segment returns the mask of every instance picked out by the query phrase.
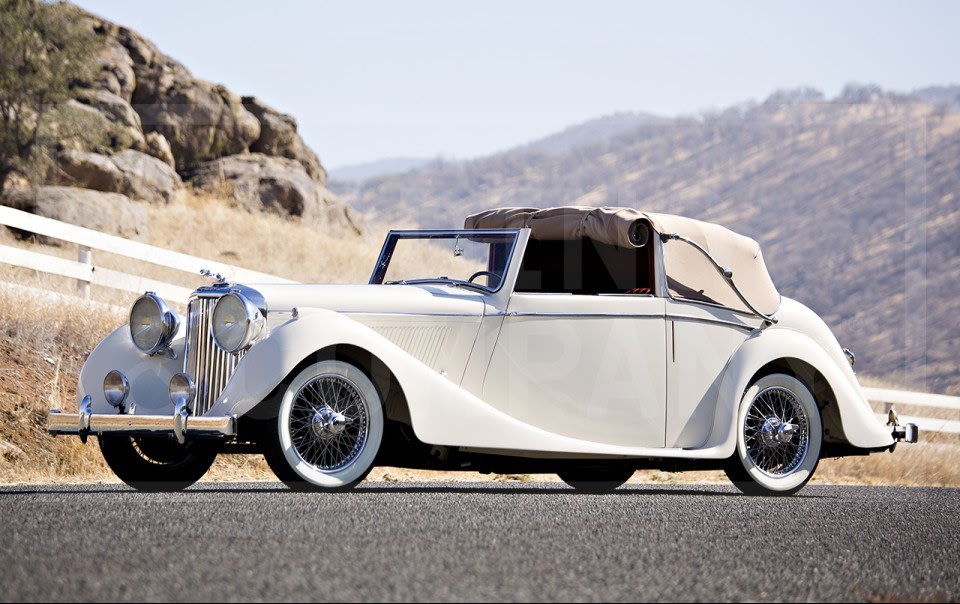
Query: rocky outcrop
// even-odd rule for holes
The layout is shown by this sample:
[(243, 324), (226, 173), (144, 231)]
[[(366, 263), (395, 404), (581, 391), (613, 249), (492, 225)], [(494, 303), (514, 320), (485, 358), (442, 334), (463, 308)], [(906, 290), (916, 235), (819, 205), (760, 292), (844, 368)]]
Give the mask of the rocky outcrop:
[(360, 233), (359, 227), (347, 206), (338, 202), (332, 193), (308, 174), (303, 165), (295, 160), (255, 153), (225, 157), (203, 164), (190, 179), (189, 183), (197, 188), (217, 195), (231, 198), (250, 210), (273, 212), (285, 216), (298, 217), (311, 222), (347, 229)]
[[(72, 187), (44, 186), (29, 189), (13, 190), (4, 195), (3, 204), (42, 216), (126, 238), (145, 241), (148, 237), (147, 218), (143, 210), (123, 195), (116, 193), (109, 193)], [(57, 243), (52, 240), (46, 243)]]
[(104, 192), (120, 193), (134, 199), (157, 203), (167, 203), (172, 199), (176, 191), (182, 184), (182, 180), (173, 168), (155, 157), (129, 149), (108, 157), (100, 154), (78, 151), (65, 151), (59, 155), (60, 169), (72, 185)]
[[(75, 98), (52, 111), (50, 134), (56, 139), (59, 165), (47, 178), (47, 184), (66, 185), (122, 195), (124, 199), (161, 203), (170, 201), (187, 176), (197, 188), (227, 195), (247, 207), (357, 230), (356, 221), (347, 208), (325, 186), (327, 175), (316, 154), (306, 145), (298, 133), (296, 120), (253, 97), (242, 98), (224, 86), (195, 78), (186, 67), (161, 52), (155, 45), (135, 32), (85, 12), (84, 19), (104, 43), (93, 73), (74, 83)], [(69, 199), (57, 186), (34, 189), (34, 196), (55, 192), (57, 201), (42, 207), (59, 207)], [(92, 201), (82, 195), (76, 198), (90, 210)], [(121, 197), (96, 197), (101, 205)]]
[(319, 183), (326, 184), (327, 174), (315, 153), (306, 145), (298, 134), (296, 120), (288, 114), (283, 114), (263, 103), (254, 97), (243, 97), (242, 101), (245, 108), (260, 121), (260, 137), (251, 146), (251, 151), (296, 160), (303, 166), (308, 174)]
[(162, 134), (168, 140), (178, 171), (191, 170), (204, 162), (220, 157), (245, 152), (260, 135), (260, 122), (244, 108), (239, 97), (222, 86), (190, 78), (188, 72), (166, 63), (151, 68), (151, 78), (143, 78), (134, 95), (134, 105), (141, 117), (145, 129)]

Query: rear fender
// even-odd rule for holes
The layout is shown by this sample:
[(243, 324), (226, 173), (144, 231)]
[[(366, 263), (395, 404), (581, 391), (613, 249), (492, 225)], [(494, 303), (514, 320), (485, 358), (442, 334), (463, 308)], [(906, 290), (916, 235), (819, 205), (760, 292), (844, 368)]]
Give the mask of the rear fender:
[(736, 422), (738, 407), (742, 397), (758, 372), (767, 364), (782, 359), (798, 359), (818, 370), (833, 392), (844, 434), (850, 444), (856, 447), (871, 449), (889, 446), (894, 443), (890, 431), (878, 420), (854, 377), (848, 377), (845, 372), (821, 346), (801, 332), (788, 328), (771, 327), (755, 334), (743, 343), (728, 363), (720, 388), (714, 425), (706, 446), (732, 455), (735, 449), (737, 429)]

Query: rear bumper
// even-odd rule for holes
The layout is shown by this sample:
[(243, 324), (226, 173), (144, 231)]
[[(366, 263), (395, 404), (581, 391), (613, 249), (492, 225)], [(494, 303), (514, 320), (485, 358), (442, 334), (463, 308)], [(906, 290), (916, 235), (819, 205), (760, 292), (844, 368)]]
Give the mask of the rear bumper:
[(47, 419), (47, 431), (54, 435), (78, 435), (84, 440), (91, 434), (117, 433), (135, 435), (171, 435), (181, 442), (186, 438), (215, 438), (224, 440), (234, 438), (237, 433), (237, 416), (196, 417), (175, 413), (168, 416), (115, 414), (92, 414), (89, 397), (85, 397), (81, 404), (79, 413), (62, 413), (57, 410), (49, 412)]
[(915, 423), (911, 423), (901, 424), (897, 413), (895, 409), (891, 408), (888, 413), (888, 420), (887, 425), (891, 427), (891, 434), (895, 444), (899, 442), (917, 443), (919, 439), (919, 429)]

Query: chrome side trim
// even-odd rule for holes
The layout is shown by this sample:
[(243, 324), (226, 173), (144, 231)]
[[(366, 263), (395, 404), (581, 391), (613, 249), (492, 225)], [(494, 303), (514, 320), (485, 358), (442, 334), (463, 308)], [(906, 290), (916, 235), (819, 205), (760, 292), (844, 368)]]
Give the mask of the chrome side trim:
[(757, 316), (761, 318), (768, 324), (776, 324), (779, 320), (774, 316), (765, 314), (758, 310), (742, 293), (733, 280), (733, 273), (731, 269), (722, 267), (716, 259), (704, 248), (694, 241), (677, 233), (670, 234), (661, 234), (661, 241), (666, 241), (675, 240), (684, 242), (698, 250), (701, 254), (705, 256), (717, 271), (725, 280), (740, 300)]
[[(757, 317), (752, 311), (725, 306), (721, 304), (700, 300), (678, 297), (670, 295), (666, 297), (672, 301), (677, 303), (693, 305), (719, 309), (739, 315), (751, 317)], [(773, 314), (779, 311), (782, 304), (782, 298), (781, 300), (781, 304)]]
[(566, 318), (592, 318), (596, 317), (611, 318), (646, 318), (663, 319), (665, 314), (659, 313), (613, 313), (591, 312), (546, 312), (526, 311), (504, 312), (504, 316), (512, 317), (519, 316), (540, 316)]
[(667, 314), (665, 319), (673, 321), (685, 321), (726, 326), (742, 329), (748, 332), (756, 331), (756, 327), (746, 324), (738, 323), (721, 319), (686, 315), (671, 314)]
[(437, 313), (415, 312), (378, 311), (359, 311), (348, 310), (344, 311), (337, 311), (338, 314), (349, 315), (371, 315), (394, 316), (412, 316), (435, 317), (471, 317), (479, 319), (489, 315), (466, 313)]
[[(82, 419), (88, 434), (123, 433), (134, 435), (142, 434), (163, 435), (175, 435), (177, 428), (175, 416), (171, 414), (162, 416), (148, 415), (91, 414)], [(183, 422), (183, 434), (187, 437), (202, 436), (206, 437), (229, 438), (235, 437), (237, 433), (237, 416), (231, 416), (207, 417), (188, 416)], [(47, 431), (54, 435), (83, 435), (84, 431), (80, 426), (81, 414), (52, 411), (47, 415)]]

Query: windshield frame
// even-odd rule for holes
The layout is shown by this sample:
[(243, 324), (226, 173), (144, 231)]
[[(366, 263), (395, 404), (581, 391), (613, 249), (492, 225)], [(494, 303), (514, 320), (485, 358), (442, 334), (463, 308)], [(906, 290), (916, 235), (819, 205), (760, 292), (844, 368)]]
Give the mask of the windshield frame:
[(454, 279), (427, 278), (410, 280), (409, 284), (444, 284), (459, 287), (469, 286), (487, 293), (497, 293), (503, 288), (507, 280), (507, 275), (512, 265), (520, 234), (520, 229), (475, 229), (471, 230), (459, 229), (441, 230), (392, 230), (388, 233), (368, 284), (383, 285), (383, 281), (398, 242), (402, 239), (449, 239), (453, 241), (456, 236), (473, 237), (488, 235), (513, 235), (503, 274), (497, 287), (493, 288), (478, 284), (464, 282)]

